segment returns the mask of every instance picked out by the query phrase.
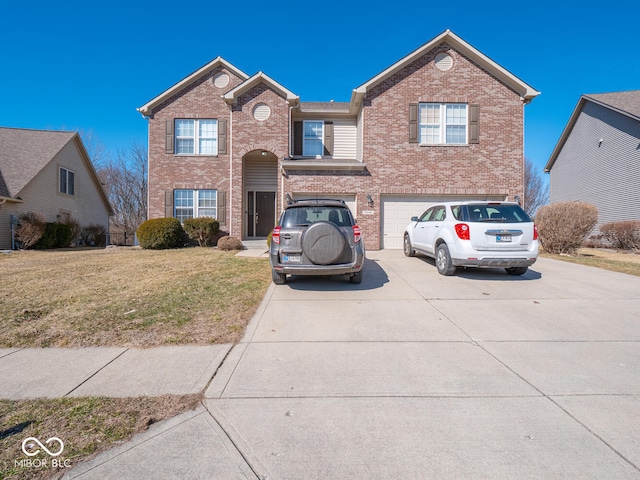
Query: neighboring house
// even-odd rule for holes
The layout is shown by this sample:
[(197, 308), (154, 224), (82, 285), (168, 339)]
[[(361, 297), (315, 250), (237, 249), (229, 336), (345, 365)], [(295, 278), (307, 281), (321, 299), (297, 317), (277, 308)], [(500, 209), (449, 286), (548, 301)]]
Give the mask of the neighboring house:
[[(149, 218), (172, 216), (182, 220), (194, 216), (215, 216), (229, 234), (245, 239), (268, 236), (287, 199), (334, 198), (344, 199), (357, 217), (369, 249), (402, 248), (402, 234), (412, 215), (420, 214), (434, 202), (456, 199), (506, 199), (523, 198), (524, 157), (523, 144), (524, 106), (540, 93), (458, 37), (447, 30), (352, 91), (350, 102), (301, 102), (298, 96), (262, 72), (250, 76), (219, 57), (188, 76), (138, 109), (149, 121)], [(327, 68), (322, 75), (340, 75)]]
[(566, 201), (582, 201), (597, 206), (599, 213), (598, 227), (609, 222), (627, 220), (640, 220), (640, 116), (640, 90), (632, 91), (584, 95), (579, 100), (545, 168), (545, 172), (550, 173), (550, 203)]
[(103, 225), (107, 231), (112, 210), (81, 140), (78, 134), (74, 132), (4, 128), (0, 127), (0, 249), (11, 249), (11, 218), (27, 212), (41, 213), (50, 222), (74, 219), (82, 226), (93, 224)]

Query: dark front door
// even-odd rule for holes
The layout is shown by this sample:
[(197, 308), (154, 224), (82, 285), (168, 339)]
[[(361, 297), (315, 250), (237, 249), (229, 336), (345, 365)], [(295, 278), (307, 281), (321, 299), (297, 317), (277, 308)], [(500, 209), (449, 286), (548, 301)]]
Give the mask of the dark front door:
[(255, 195), (256, 206), (255, 211), (255, 236), (260, 237), (267, 237), (275, 225), (275, 192), (256, 192)]

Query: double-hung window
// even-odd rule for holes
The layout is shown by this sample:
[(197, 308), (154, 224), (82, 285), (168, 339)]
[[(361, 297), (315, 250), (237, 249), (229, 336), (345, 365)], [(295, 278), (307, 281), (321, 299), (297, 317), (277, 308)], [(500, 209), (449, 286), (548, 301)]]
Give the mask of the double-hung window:
[(466, 104), (419, 103), (419, 143), (424, 144), (467, 144), (468, 109)]
[(59, 170), (59, 192), (70, 195), (74, 195), (75, 189), (75, 173), (67, 169), (61, 167)]
[(312, 156), (323, 155), (324, 151), (323, 139), (324, 137), (324, 121), (304, 121), (303, 126), (303, 156)]
[(217, 218), (217, 190), (190, 190), (182, 189), (174, 191), (174, 211), (175, 217), (182, 223), (188, 218), (206, 217)]
[(189, 119), (175, 119), (175, 153), (180, 154), (203, 155), (218, 155), (218, 122), (214, 119), (201, 119), (197, 120)]

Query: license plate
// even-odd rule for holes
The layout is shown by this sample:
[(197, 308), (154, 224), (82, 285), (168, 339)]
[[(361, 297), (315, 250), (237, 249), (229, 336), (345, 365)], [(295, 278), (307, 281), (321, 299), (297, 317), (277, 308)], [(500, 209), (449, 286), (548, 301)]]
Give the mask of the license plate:
[(496, 235), (496, 242), (500, 243), (505, 242), (511, 242), (512, 240), (512, 236), (510, 235)]
[(283, 260), (283, 262), (290, 263), (299, 263), (301, 259), (300, 255), (284, 255)]

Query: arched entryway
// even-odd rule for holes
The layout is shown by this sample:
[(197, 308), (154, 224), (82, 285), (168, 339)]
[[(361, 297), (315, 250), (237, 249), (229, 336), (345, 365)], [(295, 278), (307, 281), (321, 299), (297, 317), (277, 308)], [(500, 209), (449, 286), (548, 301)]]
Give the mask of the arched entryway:
[(243, 235), (245, 239), (267, 237), (275, 225), (276, 220), (276, 194), (278, 186), (278, 160), (276, 155), (266, 150), (255, 150), (246, 154), (243, 158)]

